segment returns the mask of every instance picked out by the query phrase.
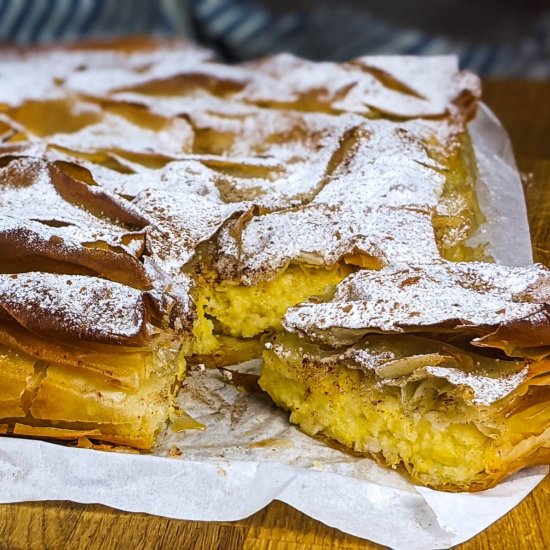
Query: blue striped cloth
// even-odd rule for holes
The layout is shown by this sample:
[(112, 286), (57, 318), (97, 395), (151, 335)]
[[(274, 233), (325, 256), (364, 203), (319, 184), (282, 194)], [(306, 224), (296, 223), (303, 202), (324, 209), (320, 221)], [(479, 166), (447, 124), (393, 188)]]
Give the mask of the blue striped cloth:
[(248, 59), (273, 52), (288, 51), (312, 59), (343, 60), (366, 54), (459, 54), (462, 66), (484, 76), (524, 76), (550, 78), (550, 7), (523, 38), (512, 43), (474, 43), (441, 35), (427, 34), (412, 28), (399, 27), (368, 13), (367, 9), (352, 8), (344, 2), (316, 6), (305, 12), (294, 12), (276, 15), (252, 0), (0, 0), (0, 40), (33, 43), (141, 34), (157, 36), (187, 36), (209, 44), (229, 60)]
[(14, 41), (25, 44), (32, 43), (40, 44), (56, 41), (72, 41), (84, 38), (105, 38), (140, 34), (159, 35), (189, 34), (187, 11), (187, 2), (175, 0), (0, 0), (0, 41)]

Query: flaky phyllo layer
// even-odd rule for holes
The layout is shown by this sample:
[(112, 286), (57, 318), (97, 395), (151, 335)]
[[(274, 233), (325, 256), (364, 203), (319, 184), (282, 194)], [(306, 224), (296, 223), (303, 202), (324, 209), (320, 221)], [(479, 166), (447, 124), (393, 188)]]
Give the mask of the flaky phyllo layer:
[(0, 374), (2, 381), (0, 392), (0, 410), (4, 433), (65, 439), (88, 438), (146, 449), (152, 446), (159, 428), (164, 425), (184, 373), (185, 363), (179, 342), (175, 342), (166, 319), (155, 320), (151, 310), (157, 306), (156, 296), (124, 285), (92, 277), (33, 272), (0, 276)]
[(458, 71), (454, 58), (363, 57), (343, 64), (315, 63), (284, 55), (230, 67), (216, 62), (208, 51), (183, 44), (138, 41), (0, 54), (0, 429), (2, 433), (151, 448), (173, 410), (186, 361), (218, 366), (260, 356), (267, 341), (262, 386), (307, 433), (321, 435), (410, 473), (418, 482), (445, 488), (480, 488), (520, 467), (546, 459), (547, 435), (545, 356), (548, 348), (548, 273), (542, 268), (509, 269), (492, 266), (482, 246), (470, 247), (469, 239), (484, 221), (475, 193), (476, 161), (465, 124), (475, 115), (480, 85), (474, 76)]

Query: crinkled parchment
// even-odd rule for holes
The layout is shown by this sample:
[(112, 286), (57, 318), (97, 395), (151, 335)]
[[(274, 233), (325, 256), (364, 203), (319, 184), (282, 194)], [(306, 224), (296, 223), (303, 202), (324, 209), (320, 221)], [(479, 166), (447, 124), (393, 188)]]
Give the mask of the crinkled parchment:
[[(312, 517), (344, 531), (396, 549), (437, 549), (456, 545), (477, 534), (518, 504), (546, 475), (548, 467), (538, 467), (523, 471), (490, 490), (477, 493), (451, 494), (414, 486), (397, 473), (378, 466), (374, 461), (345, 454), (301, 433), (288, 423), (288, 414), (275, 408), (264, 394), (244, 392), (226, 382), (218, 370), (190, 371), (180, 395), (180, 405), (187, 413), (206, 427), (205, 431), (189, 430), (177, 433), (169, 429), (152, 455), (108, 453), (29, 440), (0, 438), (0, 502), (62, 499), (85, 503), (100, 503), (124, 510), (137, 511), (183, 519), (218, 521), (236, 520), (254, 513), (275, 499), (284, 501)], [(498, 262), (511, 265), (532, 264), (531, 248), (525, 205), (520, 181), (507, 136), (490, 111), (482, 105), (479, 115), (470, 127), (480, 167), (479, 195), (482, 208), (488, 220), (475, 238), (476, 242), (489, 242), (488, 250)], [(259, 372), (258, 361), (239, 366), (239, 372)]]

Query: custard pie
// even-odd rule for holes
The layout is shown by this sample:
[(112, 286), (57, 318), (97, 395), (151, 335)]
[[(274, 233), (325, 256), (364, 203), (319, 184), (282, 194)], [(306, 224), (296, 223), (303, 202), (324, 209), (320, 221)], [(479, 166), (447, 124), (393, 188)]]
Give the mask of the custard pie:
[(549, 459), (548, 370), (550, 347), (550, 277), (544, 267), (509, 268), (495, 265), (484, 246), (471, 241), (485, 220), (476, 196), (477, 163), (466, 125), (475, 115), (481, 90), (476, 76), (458, 70), (454, 57), (363, 57), (341, 64), (312, 62), (283, 54), (248, 63), (224, 66), (208, 51), (185, 43), (142, 40), (0, 52), (0, 433), (151, 449), (176, 411), (176, 397), (188, 364), (226, 365), (264, 356), (260, 385), (302, 430), (406, 472), (416, 482), (448, 490), (474, 490), (492, 485), (511, 471)]

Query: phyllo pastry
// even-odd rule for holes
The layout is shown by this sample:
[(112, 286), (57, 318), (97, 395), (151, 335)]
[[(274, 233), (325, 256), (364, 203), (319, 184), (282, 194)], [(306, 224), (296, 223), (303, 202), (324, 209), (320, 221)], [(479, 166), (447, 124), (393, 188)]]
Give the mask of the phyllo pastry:
[(90, 438), (95, 440), (144, 449), (150, 448), (168, 419), (175, 395), (183, 377), (185, 365), (178, 343), (167, 338), (169, 333), (155, 317), (157, 297), (122, 284), (82, 275), (66, 275), (35, 272), (0, 276), (0, 418), (8, 434), (64, 439)]
[(171, 293), (156, 276), (153, 259), (144, 260), (146, 218), (130, 202), (104, 189), (78, 181), (53, 164), (41, 158), (14, 155), (6, 151), (0, 162), (0, 234), (0, 422), (8, 434), (71, 440), (90, 440), (145, 449), (150, 449), (169, 418), (185, 368), (184, 357), (190, 338), (182, 327), (192, 322), (184, 293)]
[(231, 66), (217, 62), (211, 52), (177, 41), (130, 40), (110, 43), (0, 52), (0, 387), (0, 433), (97, 441), (149, 449), (169, 417), (185, 363), (229, 364), (261, 355), (264, 342), (269, 342), (261, 384), (307, 433), (326, 436), (357, 452), (376, 455), (385, 465), (402, 466), (419, 482), (446, 489), (486, 487), (521, 466), (547, 460), (548, 275), (542, 267), (512, 269), (493, 266), (484, 246), (471, 239), (485, 221), (476, 197), (477, 165), (467, 126), (476, 113), (480, 90), (478, 78), (460, 70), (454, 57), (363, 57), (344, 63), (315, 63), (284, 54)]
[(265, 363), (259, 383), (277, 403), (291, 411), (291, 419), (309, 434), (326, 436), (355, 452), (376, 457), (383, 464), (406, 471), (417, 482), (444, 490), (476, 490), (486, 488), (518, 469), (550, 460), (550, 335), (550, 273), (541, 266), (518, 268), (478, 263), (451, 263), (442, 261), (436, 264), (395, 266), (376, 271), (362, 271), (340, 284), (332, 301), (303, 304), (288, 311), (282, 324), (293, 333), (277, 335), (264, 353)]
[[(193, 361), (227, 363), (259, 354), (259, 335), (281, 327), (280, 321), (287, 308), (313, 296), (331, 293), (335, 285), (358, 268), (377, 268), (406, 254), (408, 234), (415, 234), (425, 245), (415, 247), (425, 258), (483, 259), (483, 248), (471, 248), (465, 243), (483, 220), (475, 194), (475, 161), (465, 124), (475, 115), (480, 84), (475, 76), (459, 70), (453, 57), (423, 58), (363, 57), (343, 64), (311, 62), (284, 54), (251, 63), (229, 66), (216, 62), (210, 52), (179, 42), (163, 43), (145, 40), (6, 53), (1, 57), (3, 85), (0, 95), (2, 149), (4, 156), (38, 158), (82, 188), (106, 191), (133, 204), (133, 215), (141, 218), (130, 227), (141, 232), (143, 248), (136, 256), (153, 286), (179, 296), (186, 319), (195, 315)], [(24, 85), (35, 79), (40, 72), (40, 87)]]

